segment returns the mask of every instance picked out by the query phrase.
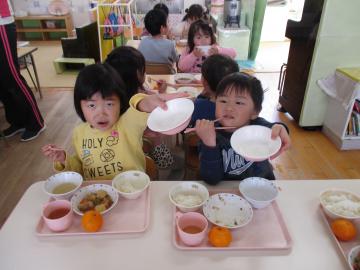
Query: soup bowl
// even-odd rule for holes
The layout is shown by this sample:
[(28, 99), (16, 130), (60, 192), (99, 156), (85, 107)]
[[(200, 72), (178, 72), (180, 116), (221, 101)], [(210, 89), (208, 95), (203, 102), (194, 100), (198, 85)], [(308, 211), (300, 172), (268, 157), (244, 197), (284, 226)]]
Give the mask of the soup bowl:
[(83, 182), (83, 177), (79, 173), (67, 171), (68, 172), (63, 172), (50, 176), (45, 182), (43, 188), (45, 193), (52, 197), (56, 199), (68, 199), (79, 189)]

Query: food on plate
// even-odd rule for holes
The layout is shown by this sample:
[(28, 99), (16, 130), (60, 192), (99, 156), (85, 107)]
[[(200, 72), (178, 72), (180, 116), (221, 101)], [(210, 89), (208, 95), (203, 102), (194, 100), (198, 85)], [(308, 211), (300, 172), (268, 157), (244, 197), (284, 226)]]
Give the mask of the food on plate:
[(63, 194), (68, 192), (76, 188), (78, 186), (73, 183), (63, 183), (61, 184), (56, 186), (52, 191), (53, 194)]
[(356, 256), (354, 260), (352, 265), (353, 269), (354, 270), (360, 270), (360, 251)]
[(231, 231), (228, 229), (223, 227), (215, 226), (211, 228), (210, 232), (209, 230), (208, 238), (210, 243), (215, 247), (225, 247), (229, 246), (232, 240), (232, 238)]
[(78, 206), (78, 208), (82, 213), (86, 212), (90, 210), (95, 210), (101, 213), (102, 212), (109, 208), (113, 203), (112, 199), (109, 195), (105, 190), (97, 190), (96, 192), (92, 192), (86, 195), (80, 202)]
[(345, 219), (337, 219), (331, 222), (331, 228), (336, 237), (341, 241), (348, 241), (353, 240), (356, 236), (357, 233), (355, 225), (350, 221)]
[(201, 204), (203, 200), (201, 196), (197, 194), (175, 194), (177, 195), (173, 196), (173, 200), (178, 204), (186, 207), (190, 207), (194, 206), (199, 205)]
[(81, 222), (82, 228), (87, 232), (96, 232), (100, 230), (103, 224), (103, 219), (102, 215), (98, 211), (92, 210), (86, 212), (85, 213), (82, 217)]
[(327, 209), (337, 214), (344, 216), (351, 217), (355, 217), (360, 216), (360, 201), (351, 194), (341, 193), (343, 194), (332, 194), (332, 193), (327, 196), (324, 196), (323, 201), (323, 203)]

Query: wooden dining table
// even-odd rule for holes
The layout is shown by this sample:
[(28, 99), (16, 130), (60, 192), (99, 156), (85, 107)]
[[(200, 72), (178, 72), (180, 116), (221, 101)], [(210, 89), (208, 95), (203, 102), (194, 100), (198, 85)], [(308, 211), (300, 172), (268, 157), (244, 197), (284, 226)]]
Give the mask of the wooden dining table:
[[(96, 235), (40, 236), (36, 234), (36, 228), (41, 215), (42, 205), (49, 200), (43, 189), (44, 182), (40, 181), (31, 185), (24, 194), (0, 231), (0, 270), (24, 269), (29, 270), (49, 269), (54, 270), (85, 269), (89, 270), (110, 269), (160, 269), (167, 270), (202, 269), (206, 270), (217, 269), (290, 270), (314, 270), (324, 269), (329, 270), (350, 269), (343, 257), (329, 231), (320, 212), (319, 195), (323, 190), (331, 188), (340, 188), (356, 192), (360, 190), (360, 180), (352, 180), (341, 179), (337, 180), (279, 180), (275, 181), (280, 191), (276, 201), (292, 240), (292, 248), (284, 251), (273, 250), (255, 251), (231, 250), (180, 250), (173, 244), (173, 216), (174, 208), (169, 199), (169, 191), (178, 181), (157, 181), (151, 182), (150, 191), (150, 217), (149, 225), (145, 231), (140, 233), (118, 234), (105, 235), (100, 233)], [(237, 191), (239, 181), (223, 181), (219, 185), (208, 188), (221, 190), (225, 188)]]

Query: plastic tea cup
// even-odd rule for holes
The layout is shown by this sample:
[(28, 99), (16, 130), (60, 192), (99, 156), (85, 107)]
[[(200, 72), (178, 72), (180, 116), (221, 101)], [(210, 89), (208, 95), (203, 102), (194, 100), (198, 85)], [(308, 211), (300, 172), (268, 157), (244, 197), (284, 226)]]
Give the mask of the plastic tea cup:
[(70, 227), (72, 223), (73, 219), (73, 213), (72, 209), (71, 204), (69, 201), (65, 200), (54, 200), (56, 201), (51, 201), (45, 204), (43, 208), (42, 215), (43, 218), (45, 223), (49, 229), (55, 232), (59, 232), (64, 231)]
[(195, 212), (189, 212), (185, 213), (177, 212), (176, 215), (176, 224), (178, 232), (180, 238), (183, 243), (189, 246), (195, 246), (200, 244), (203, 240), (205, 238), (208, 226), (208, 222), (206, 218), (202, 214)]

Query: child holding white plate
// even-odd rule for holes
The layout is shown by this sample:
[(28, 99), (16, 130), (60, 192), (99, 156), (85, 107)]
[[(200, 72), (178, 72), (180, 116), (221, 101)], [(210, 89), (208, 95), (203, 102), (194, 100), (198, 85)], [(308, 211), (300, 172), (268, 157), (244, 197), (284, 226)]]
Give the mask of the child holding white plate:
[[(165, 93), (167, 86), (166, 80), (158, 80), (156, 85), (157, 89), (150, 89), (145, 82), (146, 75), (145, 70), (145, 58), (139, 50), (129, 46), (122, 46), (114, 49), (106, 58), (105, 62), (111, 65), (118, 73), (122, 77), (126, 87), (126, 91), (129, 98), (138, 93)], [(154, 146), (150, 153), (150, 155), (154, 160), (158, 167), (158, 168), (163, 169), (170, 167), (174, 163), (174, 159), (168, 146), (164, 142), (164, 135), (153, 132), (147, 128), (143, 136), (151, 141)]]
[(145, 170), (145, 156), (142, 150), (142, 136), (147, 124), (148, 113), (158, 106), (166, 108), (165, 101), (184, 96), (184, 94), (168, 94), (150, 95), (138, 94), (133, 96), (129, 102), (124, 90), (125, 86), (115, 70), (106, 64), (94, 64), (85, 67), (79, 74), (76, 80), (74, 91), (74, 103), (76, 111), (84, 123), (74, 128), (72, 140), (75, 153), (72, 157), (62, 149), (53, 144), (49, 144), (42, 147), (43, 154), (53, 160), (55, 169), (59, 171), (75, 171), (81, 173), (86, 180), (93, 179), (100, 180), (113, 179), (115, 175), (128, 170)]
[[(202, 20), (199, 20), (191, 24), (189, 31), (188, 40), (188, 45), (182, 53), (179, 60), (178, 64), (178, 68), (183, 72), (187, 72), (194, 73), (200, 72), (202, 64), (206, 58), (211, 55), (218, 54), (222, 54), (230, 56), (231, 58), (235, 58), (237, 52), (232, 48), (223, 48), (217, 45), (215, 36), (212, 29), (210, 25)], [(205, 48), (210, 46), (211, 47), (205, 50)]]
[(290, 147), (290, 138), (286, 126), (281, 123), (270, 123), (264, 119), (258, 116), (262, 108), (263, 92), (260, 81), (254, 77), (244, 73), (237, 72), (226, 76), (218, 85), (216, 93), (216, 105), (215, 116), (217, 120), (216, 123), (227, 129), (215, 131), (214, 121), (204, 120), (197, 120), (195, 128), (197, 134), (201, 140), (199, 149), (200, 155), (200, 176), (209, 184), (216, 184), (222, 180), (241, 180), (250, 177), (262, 177), (271, 180), (275, 179), (272, 166), (268, 160), (261, 161), (257, 162), (248, 160), (236, 153), (230, 145), (230, 139), (234, 131), (242, 127), (249, 125), (259, 125), (268, 127), (272, 129), (272, 139), (280, 137), (282, 144), (280, 150), (270, 158), (274, 158)]

